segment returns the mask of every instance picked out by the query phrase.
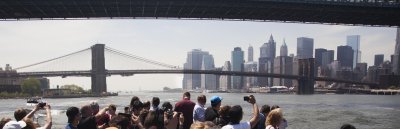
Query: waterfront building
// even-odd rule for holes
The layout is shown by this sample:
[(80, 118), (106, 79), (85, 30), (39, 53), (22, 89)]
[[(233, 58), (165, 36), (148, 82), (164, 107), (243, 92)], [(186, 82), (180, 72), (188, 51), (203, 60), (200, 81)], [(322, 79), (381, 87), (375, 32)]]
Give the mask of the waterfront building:
[[(237, 71), (241, 72), (244, 71), (244, 53), (240, 47), (235, 47), (233, 51), (231, 53), (231, 62), (232, 66), (231, 67), (231, 71)], [(243, 88), (243, 77), (239, 76), (231, 76), (231, 81), (232, 89), (238, 90), (242, 90)]]
[(393, 68), (392, 72), (396, 75), (400, 75), (400, 28), (397, 28), (396, 41), (395, 47), (395, 51), (393, 56), (393, 60), (392, 62)]
[(315, 49), (315, 67), (317, 68), (322, 66), (323, 54), (324, 53), (328, 52), (327, 51), (327, 49), (320, 48), (316, 48), (318, 49)]
[(360, 63), (361, 62), (361, 58), (360, 43), (360, 35), (348, 35), (346, 39), (347, 40), (346, 45), (351, 47), (353, 50), (353, 63), (352, 65), (354, 69), (356, 67), (356, 63)]
[[(280, 56), (276, 57), (274, 60), (274, 68), (273, 73), (278, 74), (289, 75), (293, 74), (293, 58), (288, 56), (288, 49), (286, 44), (285, 41), (284, 41), (281, 47), (280, 52)], [(292, 85), (292, 80), (288, 79), (280, 78), (274, 78), (273, 81), (273, 85), (276, 86), (284, 86), (291, 87)]]
[[(187, 53), (187, 57), (186, 62), (184, 65), (184, 69), (197, 70), (201, 70), (203, 61), (203, 56), (205, 55), (209, 55), (209, 53), (205, 51), (203, 51), (199, 49), (193, 49), (193, 50)], [(184, 74), (183, 81), (182, 81), (183, 83), (182, 88), (185, 90), (189, 90), (200, 89), (201, 87), (201, 75), (199, 74)]]
[[(227, 75), (221, 75), (219, 79), (219, 90), (226, 91), (230, 90), (231, 88), (231, 76)], [(224, 65), (221, 70), (222, 71), (230, 71), (231, 69), (231, 65), (230, 61), (226, 61), (224, 64)]]
[(353, 49), (349, 46), (338, 46), (337, 49), (337, 59), (341, 64), (342, 67), (347, 67), (353, 69), (353, 56), (354, 58), (353, 53), (354, 55)]
[[(276, 55), (276, 43), (274, 40), (272, 35), (271, 35), (268, 42), (263, 44), (260, 48), (260, 52), (259, 65), (259, 72), (266, 73), (273, 73), (273, 71), (274, 65), (273, 67), (275, 57)], [(273, 78), (259, 77), (258, 80), (259, 85), (262, 87), (268, 86), (272, 86), (273, 84)]]
[(314, 40), (311, 38), (304, 37), (300, 37), (298, 38), (297, 39), (297, 58), (300, 59), (304, 59), (313, 58), (314, 46), (313, 48)]
[(253, 53), (254, 55), (253, 47), (250, 45), (248, 48), (248, 62), (253, 62)]
[(321, 56), (322, 56), (322, 59), (321, 66), (326, 67), (334, 61), (334, 50), (328, 50), (325, 52), (323, 52)]
[(376, 54), (374, 60), (374, 66), (378, 66), (382, 64), (384, 61), (384, 54)]
[[(204, 90), (217, 90), (217, 84), (216, 75), (210, 74), (201, 74), (201, 89)], [(200, 70), (215, 70), (214, 59), (212, 55), (208, 54), (207, 55), (203, 55), (202, 65), (202, 69)]]

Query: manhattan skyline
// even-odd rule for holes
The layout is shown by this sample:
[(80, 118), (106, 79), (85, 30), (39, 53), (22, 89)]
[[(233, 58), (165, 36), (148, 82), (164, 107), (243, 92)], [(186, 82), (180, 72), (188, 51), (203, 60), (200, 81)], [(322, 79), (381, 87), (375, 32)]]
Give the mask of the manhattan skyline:
[[(396, 28), (326, 25), (287, 23), (257, 22), (223, 21), (218, 21), (154, 20), (106, 20), (102, 21), (90, 20), (71, 20), (69, 21), (30, 21), (4, 22), (0, 26), (0, 33), (3, 37), (1, 43), (2, 47), (0, 48), (1, 62), (0, 66), (4, 68), (5, 64), (9, 64), (15, 67), (31, 64), (73, 52), (90, 46), (96, 43), (103, 43), (107, 46), (147, 58), (174, 65), (182, 66), (185, 61), (186, 53), (194, 49), (201, 49), (208, 52), (214, 56), (215, 67), (219, 67), (223, 66), (225, 62), (230, 60), (230, 53), (234, 47), (241, 47), (247, 58), (247, 48), (250, 44), (254, 49), (254, 60), (259, 59), (259, 47), (268, 41), (271, 34), (272, 34), (276, 43), (276, 55), (279, 55), (280, 47), (285, 39), (289, 54), (296, 53), (296, 39), (299, 37), (308, 37), (314, 39), (314, 49), (319, 48), (323, 48), (337, 52), (336, 47), (342, 45), (346, 45), (346, 35), (360, 35), (360, 50), (362, 51), (361, 62), (367, 62), (369, 66), (374, 65), (374, 54), (384, 54), (385, 60), (389, 60), (390, 55), (394, 53)], [(141, 89), (146, 90), (160, 90), (165, 86), (180, 88), (183, 75), (136, 75), (129, 77), (112, 77), (107, 79), (110, 91), (122, 90), (126, 88), (133, 90), (139, 89), (136, 85), (141, 85)], [(54, 88), (54, 85), (73, 84), (83, 85), (86, 89), (90, 87), (90, 78), (81, 78), (69, 77), (64, 79), (58, 78), (50, 78), (51, 87)], [(150, 81), (155, 78), (161, 78), (156, 82)]]

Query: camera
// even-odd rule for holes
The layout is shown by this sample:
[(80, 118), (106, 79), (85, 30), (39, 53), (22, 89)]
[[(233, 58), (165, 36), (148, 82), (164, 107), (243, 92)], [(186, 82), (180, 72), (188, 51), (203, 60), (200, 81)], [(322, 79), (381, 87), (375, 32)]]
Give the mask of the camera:
[(244, 101), (249, 101), (250, 97), (249, 96), (245, 96), (243, 97)]
[(162, 111), (167, 113), (167, 118), (170, 119), (171, 119), (173, 115), (173, 111), (170, 109), (166, 107), (162, 107), (161, 109)]
[(44, 108), (45, 105), (46, 107), (46, 103), (45, 102), (42, 102), (38, 103), (38, 104), (40, 108)]

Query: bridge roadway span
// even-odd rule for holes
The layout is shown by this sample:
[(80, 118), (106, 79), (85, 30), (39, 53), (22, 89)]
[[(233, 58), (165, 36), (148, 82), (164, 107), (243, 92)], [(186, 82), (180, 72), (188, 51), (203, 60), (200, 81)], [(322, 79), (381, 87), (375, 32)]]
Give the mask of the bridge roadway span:
[[(298, 79), (305, 78), (304, 76), (292, 75), (272, 74), (268, 73), (250, 72), (225, 71), (203, 70), (107, 70), (106, 73), (108, 76), (115, 75), (127, 76), (131, 76), (135, 74), (210, 74), (219, 75), (242, 76), (246, 76), (263, 77), (282, 78), (298, 80)], [(55, 77), (62, 76), (60, 77), (75, 76), (82, 76), (89, 77), (93, 74), (92, 73), (89, 69), (89, 71), (62, 71), (40, 72), (20, 72), (16, 74), (0, 74), (0, 78), (15, 77)], [(315, 77), (314, 81), (326, 81), (342, 83), (346, 83), (364, 85), (368, 85), (373, 86), (377, 85), (376, 83), (372, 83), (358, 82), (356, 81), (339, 79), (322, 77)]]
[(49, 20), (53, 19), (57, 20), (70, 19), (101, 19), (105, 18), (109, 19), (118, 18), (130, 19), (141, 18), (155, 18), (190, 19), (246, 20), (259, 21), (275, 21), (292, 22), (334, 24), (364, 25), (379, 26), (400, 26), (400, 5), (399, 0), (383, 1), (368, 0), (373, 2), (356, 1), (354, 2), (349, 1), (333, 0), (0, 0), (0, 20), (41, 20), (45, 19)]

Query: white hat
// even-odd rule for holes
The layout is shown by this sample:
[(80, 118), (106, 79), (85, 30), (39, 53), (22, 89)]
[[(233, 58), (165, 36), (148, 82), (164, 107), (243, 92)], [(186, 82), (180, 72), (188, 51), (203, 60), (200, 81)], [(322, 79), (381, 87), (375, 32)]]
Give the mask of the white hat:
[(3, 129), (21, 129), (25, 127), (26, 125), (27, 124), (23, 121), (17, 121), (19, 122), (15, 121), (11, 121), (7, 122), (4, 126)]

